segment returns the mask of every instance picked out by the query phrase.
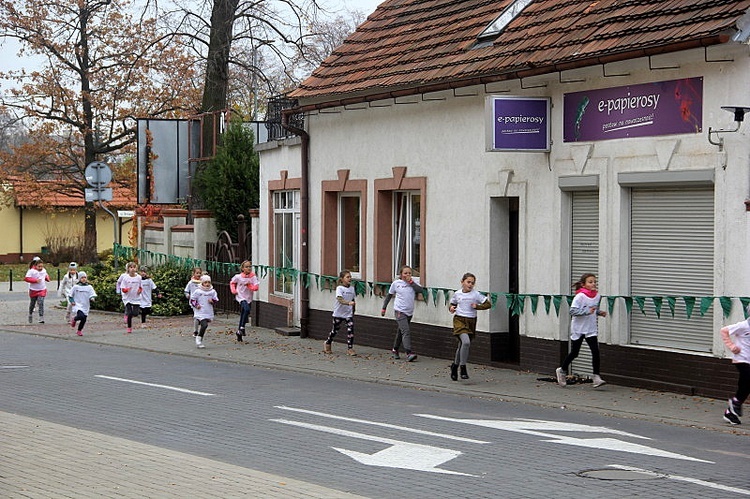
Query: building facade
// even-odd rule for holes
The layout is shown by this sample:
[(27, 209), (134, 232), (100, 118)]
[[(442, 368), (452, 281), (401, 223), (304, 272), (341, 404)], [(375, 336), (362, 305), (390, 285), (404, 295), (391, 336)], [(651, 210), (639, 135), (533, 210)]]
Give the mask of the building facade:
[[(333, 83), (333, 68), (355, 67), (345, 59), (364, 37), (395, 37), (388, 17), (405, 20), (397, 2), (386, 2), (291, 97), (299, 99), (293, 112), (304, 115), (304, 133), (258, 145), (261, 157), (261, 213), (256, 264), (300, 270), (300, 275), (271, 271), (260, 295), (260, 320), (267, 325), (299, 325), (306, 335), (323, 339), (329, 332), (333, 295), (323, 276), (335, 276), (346, 267), (364, 284), (356, 308), (357, 341), (389, 349), (394, 327), (391, 315), (380, 317), (384, 286), (393, 280), (402, 264), (410, 265), (427, 291), (413, 318), (416, 352), (451, 358), (455, 347), (446, 300), (466, 271), (477, 275), (477, 288), (491, 295), (496, 306), (479, 316), (477, 338), (472, 344), (471, 361), (552, 374), (567, 352), (569, 329), (568, 302), (572, 284), (584, 272), (596, 273), (609, 317), (599, 320), (603, 376), (611, 382), (719, 397), (731, 392), (734, 374), (718, 332), (721, 325), (742, 320), (748, 292), (750, 143), (735, 108), (750, 106), (748, 45), (731, 39), (733, 22), (748, 8), (747, 2), (731, 2), (733, 19), (722, 18), (709, 44), (654, 41), (652, 49), (629, 50), (607, 60), (605, 48), (574, 65), (560, 40), (547, 43), (559, 52), (543, 70), (509, 72), (498, 59), (475, 77), (450, 68), (433, 78), (384, 84), (382, 77), (400, 63), (373, 68), (364, 78)], [(515, 21), (518, 31), (539, 19), (552, 2), (532, 2)], [(573, 366), (576, 373), (590, 373), (589, 359), (583, 354)], [(503, 17), (493, 13), (475, 23), (490, 28)], [(503, 31), (493, 45), (502, 51)], [(405, 71), (422, 71), (414, 61)], [(481, 29), (470, 35), (482, 43)], [(474, 65), (483, 60), (476, 51)]]

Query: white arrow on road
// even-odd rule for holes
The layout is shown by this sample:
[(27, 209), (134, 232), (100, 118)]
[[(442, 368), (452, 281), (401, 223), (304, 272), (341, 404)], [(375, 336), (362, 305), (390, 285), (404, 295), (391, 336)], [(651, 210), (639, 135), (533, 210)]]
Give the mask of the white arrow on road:
[(369, 454), (333, 447), (336, 450), (366, 465), (404, 469), (437, 473), (468, 476), (472, 475), (440, 469), (439, 466), (461, 455), (461, 451), (403, 442), (398, 442), (387, 448), (373, 454)]
[(644, 439), (649, 438), (600, 426), (592, 426), (563, 422), (521, 419), (512, 421), (463, 419), (450, 418), (426, 414), (417, 414), (417, 416), (433, 419), (473, 425), (539, 436), (547, 438), (549, 442), (570, 445), (646, 455), (714, 464), (713, 462), (690, 457), (612, 438), (580, 438), (556, 435), (547, 431), (564, 432), (605, 433)]
[(284, 419), (272, 419), (271, 421), (338, 435), (389, 444), (389, 447), (373, 454), (367, 454), (333, 447), (333, 449), (346, 455), (365, 465), (404, 469), (436, 473), (466, 476), (477, 476), (469, 474), (445, 470), (437, 467), (462, 454), (460, 451), (425, 445), (409, 443), (397, 440), (369, 435), (356, 432)]

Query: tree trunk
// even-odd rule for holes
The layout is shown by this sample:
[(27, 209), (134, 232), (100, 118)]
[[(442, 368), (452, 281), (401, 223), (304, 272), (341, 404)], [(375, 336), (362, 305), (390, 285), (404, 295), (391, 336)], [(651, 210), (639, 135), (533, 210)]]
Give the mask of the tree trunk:
[(92, 263), (98, 262), (97, 247), (96, 212), (96, 206), (92, 203), (86, 203), (85, 210), (84, 243), (83, 253), (86, 261)]

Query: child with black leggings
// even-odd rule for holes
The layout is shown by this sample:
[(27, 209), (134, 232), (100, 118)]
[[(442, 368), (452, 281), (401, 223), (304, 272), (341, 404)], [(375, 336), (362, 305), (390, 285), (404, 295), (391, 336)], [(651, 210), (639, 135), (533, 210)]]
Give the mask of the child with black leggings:
[(90, 302), (94, 300), (97, 295), (92, 285), (87, 282), (87, 274), (83, 271), (78, 272), (78, 281), (71, 289), (68, 294), (68, 301), (71, 306), (71, 315), (70, 324), (74, 329), (78, 323), (76, 334), (83, 337), (82, 331), (87, 321), (90, 309)]
[(606, 317), (607, 312), (599, 308), (601, 297), (597, 290), (597, 279), (594, 274), (586, 273), (574, 285), (576, 294), (571, 304), (570, 310), (571, 320), (571, 348), (561, 367), (556, 368), (556, 378), (560, 386), (567, 386), (566, 378), (568, 367), (578, 355), (584, 338), (591, 351), (593, 372), (593, 387), (598, 387), (606, 383), (600, 376), (600, 357), (598, 343), (598, 327), (597, 320), (599, 316)]
[(732, 361), (739, 374), (737, 389), (734, 396), (728, 400), (728, 406), (724, 413), (723, 419), (733, 425), (741, 424), (742, 406), (750, 393), (750, 320), (746, 320), (735, 324), (721, 328), (720, 333), (723, 341), (727, 347), (733, 354)]

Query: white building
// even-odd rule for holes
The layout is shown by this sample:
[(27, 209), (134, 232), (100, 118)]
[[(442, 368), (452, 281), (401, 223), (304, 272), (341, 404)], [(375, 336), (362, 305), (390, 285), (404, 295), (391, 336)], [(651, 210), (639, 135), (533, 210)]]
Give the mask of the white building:
[[(381, 318), (382, 284), (392, 282), (401, 263), (413, 266), (429, 298), (417, 306), (412, 329), (417, 352), (451, 359), (455, 349), (445, 291), (458, 288), (462, 273), (477, 275), (477, 289), (491, 293), (498, 303), (488, 312), (481, 312), (470, 361), (552, 374), (567, 352), (571, 285), (584, 272), (595, 273), (610, 316), (599, 321), (603, 376), (611, 382), (714, 396), (731, 394), (736, 377), (718, 333), (720, 325), (741, 320), (748, 290), (750, 156), (749, 127), (736, 120), (750, 104), (748, 34), (736, 28), (749, 18), (750, 2), (609, 2), (503, 1), (492, 11), (480, 0), (387, 0), (289, 98), (296, 99), (288, 115), (304, 119), (304, 133), (261, 143), (261, 185), (260, 250), (253, 263), (298, 271), (271, 273), (260, 297), (261, 326), (301, 326), (303, 335), (324, 339), (329, 331), (333, 295), (319, 276), (336, 276), (342, 268), (351, 269), (367, 290), (357, 301), (356, 342), (390, 349), (394, 326), (391, 312)], [(583, 374), (591, 372), (585, 345), (573, 371)]]

